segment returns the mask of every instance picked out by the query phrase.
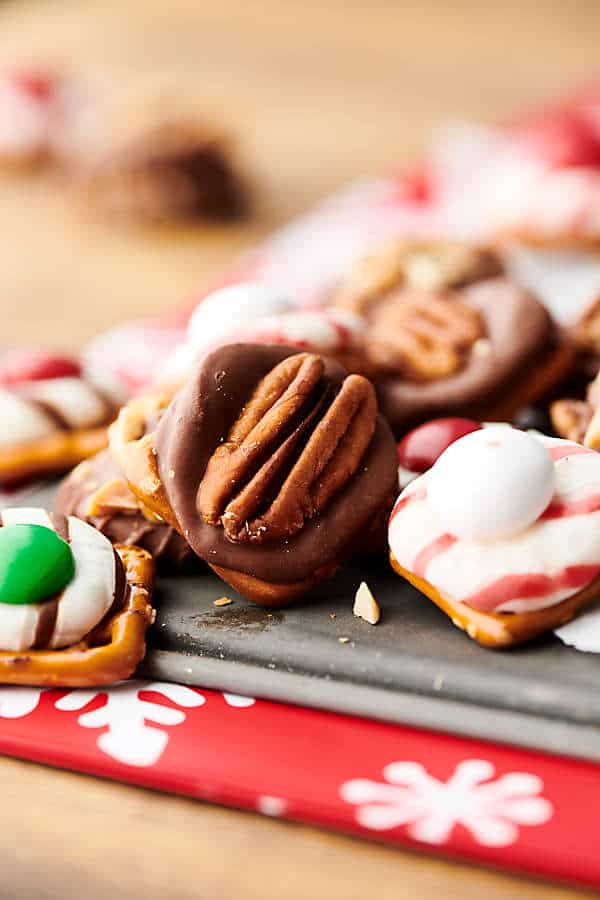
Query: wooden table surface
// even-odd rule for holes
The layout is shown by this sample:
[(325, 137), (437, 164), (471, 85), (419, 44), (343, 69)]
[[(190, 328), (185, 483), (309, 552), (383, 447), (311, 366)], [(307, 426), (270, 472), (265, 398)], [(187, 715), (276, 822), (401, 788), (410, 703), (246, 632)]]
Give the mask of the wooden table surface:
[[(47, 176), (0, 178), (0, 309), (3, 315), (1, 343), (33, 341), (54, 346), (76, 346), (96, 331), (118, 321), (176, 305), (210, 273), (218, 271), (235, 254), (351, 177), (417, 158), (433, 125), (450, 115), (493, 120), (589, 78), (598, 64), (600, 6), (596, 2), (554, 3), (409, 2), (344, 0), (220, 0), (212, 3), (199, 0), (87, 0), (4, 3), (0, 1), (0, 64), (47, 62), (79, 71), (100, 70), (126, 82), (166, 72), (187, 95), (205, 99), (231, 126), (258, 190), (255, 219), (241, 226), (142, 230), (94, 222), (67, 199), (61, 183)], [(0, 762), (1, 807), (0, 897), (73, 898), (270, 898), (462, 898), (575, 898), (575, 891), (405, 853), (372, 844), (7, 759)]]

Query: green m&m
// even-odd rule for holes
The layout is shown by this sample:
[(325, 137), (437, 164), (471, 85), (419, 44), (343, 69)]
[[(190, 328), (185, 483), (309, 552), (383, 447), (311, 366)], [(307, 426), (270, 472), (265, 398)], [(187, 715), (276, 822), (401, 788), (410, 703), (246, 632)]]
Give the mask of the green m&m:
[(32, 604), (46, 600), (64, 589), (74, 576), (75, 566), (73, 555), (69, 544), (60, 538), (56, 532), (49, 528), (35, 524), (18, 524), (0, 527), (0, 603), (17, 604)]

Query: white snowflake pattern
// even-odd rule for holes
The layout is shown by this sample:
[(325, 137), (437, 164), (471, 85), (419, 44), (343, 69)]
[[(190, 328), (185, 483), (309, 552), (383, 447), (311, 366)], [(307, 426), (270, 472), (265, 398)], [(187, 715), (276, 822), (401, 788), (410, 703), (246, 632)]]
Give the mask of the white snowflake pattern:
[(447, 782), (436, 779), (420, 763), (409, 761), (392, 762), (383, 769), (385, 783), (364, 779), (349, 780), (341, 785), (340, 792), (343, 801), (357, 806), (356, 819), (364, 828), (380, 831), (406, 826), (409, 837), (424, 843), (440, 845), (448, 841), (455, 826), (460, 825), (467, 829), (478, 844), (492, 848), (506, 847), (518, 840), (519, 826), (543, 825), (553, 816), (552, 804), (542, 794), (543, 782), (537, 775), (523, 772), (510, 772), (494, 780), (495, 768), (489, 761), (470, 759), (461, 762)]
[(259, 795), (257, 798), (256, 805), (257, 811), (264, 815), (271, 817), (279, 817), (285, 814), (287, 807), (287, 801), (283, 798), (277, 796), (267, 795)]
[[(54, 703), (54, 707), (60, 711), (72, 712), (82, 710), (98, 697), (106, 697), (106, 702), (96, 709), (81, 714), (76, 721), (84, 728), (107, 728), (97, 737), (97, 746), (102, 752), (124, 764), (137, 767), (152, 766), (160, 759), (169, 741), (169, 732), (154, 726), (177, 726), (186, 720), (186, 713), (182, 710), (196, 708), (205, 704), (206, 699), (201, 692), (185, 686), (171, 683), (131, 680), (107, 689), (83, 689), (71, 690)], [(0, 718), (18, 718), (27, 716), (36, 709), (44, 688), (0, 687)], [(239, 709), (248, 708), (257, 702), (252, 698), (224, 692), (223, 697), (228, 706)], [(175, 706), (168, 706), (142, 699), (139, 693), (147, 691), (158, 693)]]
[(223, 696), (226, 703), (230, 706), (236, 708), (246, 708), (252, 706), (256, 702), (254, 698), (230, 693), (224, 693)]
[(95, 710), (84, 713), (78, 717), (78, 724), (85, 728), (108, 728), (97, 739), (98, 748), (116, 760), (131, 766), (144, 767), (154, 765), (162, 755), (169, 740), (169, 733), (152, 725), (173, 726), (178, 725), (185, 721), (186, 715), (182, 710), (140, 699), (140, 691), (150, 691), (157, 692), (177, 706), (187, 708), (197, 708), (205, 703), (204, 696), (190, 688), (181, 685), (159, 682), (147, 682), (134, 680), (112, 687), (110, 691), (90, 690), (73, 690), (56, 702), (56, 708), (63, 711), (79, 711), (100, 695), (106, 696), (106, 703)]
[(37, 708), (42, 692), (42, 688), (12, 686), (0, 687), (0, 718), (6, 718), (10, 719), (23, 717), (28, 715)]

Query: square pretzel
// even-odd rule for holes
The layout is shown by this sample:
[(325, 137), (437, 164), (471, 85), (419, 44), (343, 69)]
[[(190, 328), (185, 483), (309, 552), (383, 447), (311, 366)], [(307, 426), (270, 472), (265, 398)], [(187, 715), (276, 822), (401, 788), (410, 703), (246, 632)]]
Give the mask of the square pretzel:
[(38, 477), (62, 473), (72, 468), (84, 459), (91, 457), (106, 447), (108, 440), (107, 426), (92, 428), (57, 432), (37, 440), (13, 445), (0, 450), (0, 484), (9, 484)]
[(101, 623), (76, 645), (62, 649), (44, 649), (19, 652), (0, 651), (0, 683), (50, 687), (90, 687), (110, 684), (130, 677), (144, 657), (146, 648), (145, 636), (147, 628), (153, 623), (155, 615), (151, 602), (154, 579), (154, 562), (149, 552), (134, 546), (116, 545), (115, 549), (123, 565), (127, 586), (125, 602), (122, 608), (110, 611)]

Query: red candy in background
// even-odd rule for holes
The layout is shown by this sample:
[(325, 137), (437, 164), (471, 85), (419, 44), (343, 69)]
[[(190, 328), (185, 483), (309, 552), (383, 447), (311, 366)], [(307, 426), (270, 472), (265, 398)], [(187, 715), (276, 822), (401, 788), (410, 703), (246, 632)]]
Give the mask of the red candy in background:
[(424, 472), (432, 467), (444, 450), (458, 439), (474, 431), (481, 429), (481, 424), (473, 420), (462, 418), (440, 418), (428, 422), (408, 432), (398, 445), (398, 459), (401, 466), (412, 472)]
[(52, 99), (56, 91), (56, 79), (46, 72), (34, 70), (20, 70), (9, 75), (9, 78), (16, 87), (25, 94), (41, 102), (45, 102)]
[(562, 109), (545, 111), (522, 122), (516, 128), (516, 136), (528, 151), (554, 168), (587, 167), (600, 167), (600, 136), (590, 120), (577, 109)]
[(81, 367), (76, 359), (60, 355), (55, 355), (31, 348), (23, 348), (10, 351), (0, 357), (0, 384), (7, 386), (19, 384), (24, 382), (66, 377), (78, 377), (81, 373)]
[(425, 168), (420, 168), (410, 172), (400, 171), (390, 174), (393, 180), (392, 189), (385, 201), (392, 203), (425, 205), (432, 200), (433, 186)]

